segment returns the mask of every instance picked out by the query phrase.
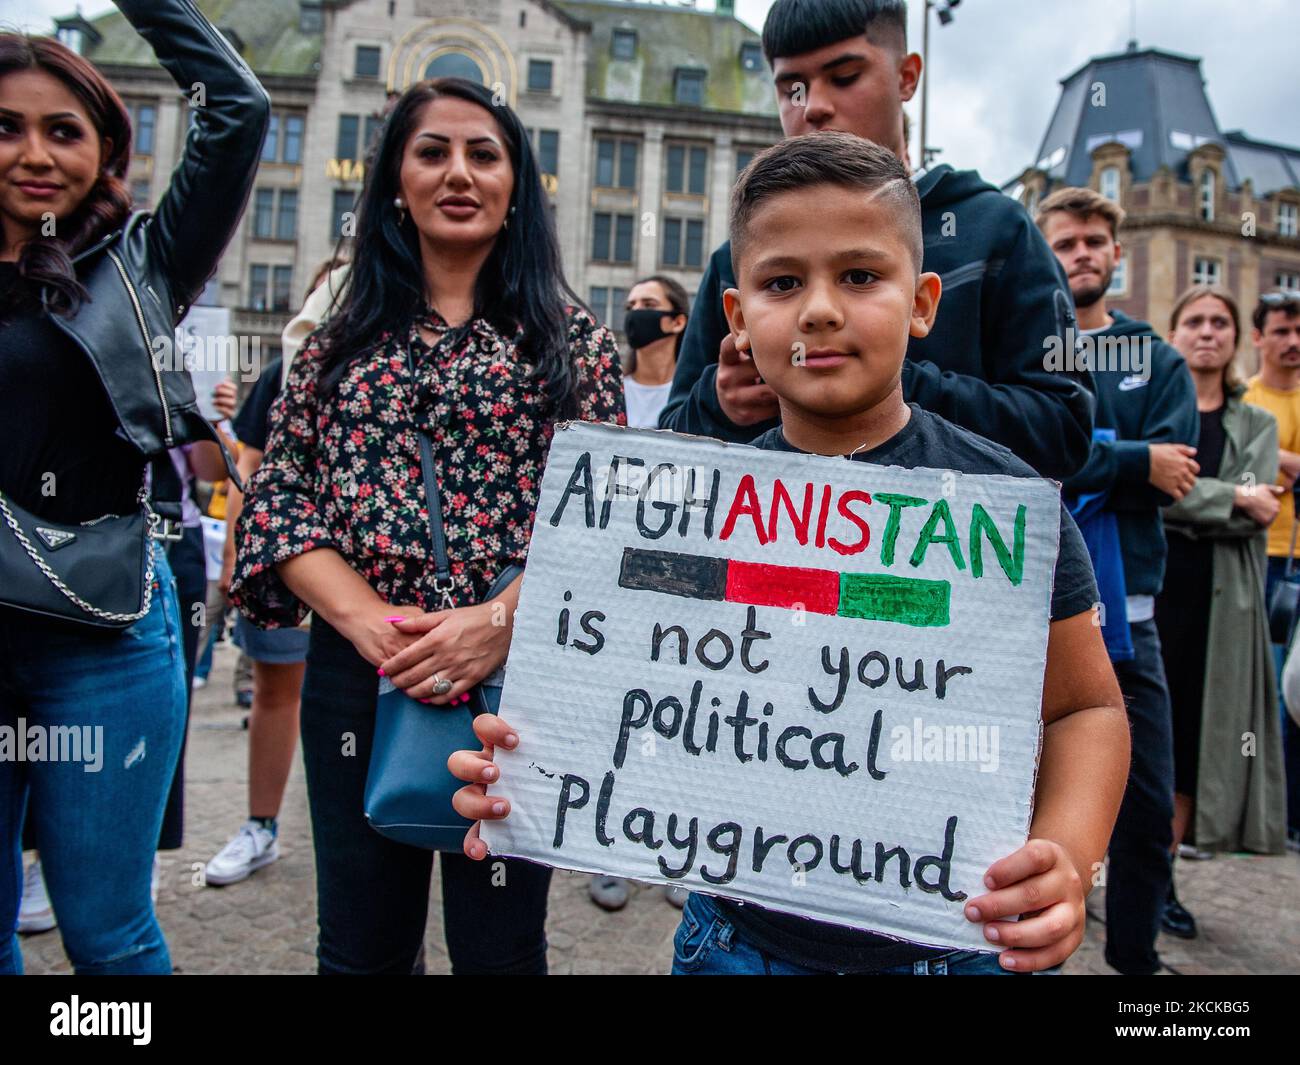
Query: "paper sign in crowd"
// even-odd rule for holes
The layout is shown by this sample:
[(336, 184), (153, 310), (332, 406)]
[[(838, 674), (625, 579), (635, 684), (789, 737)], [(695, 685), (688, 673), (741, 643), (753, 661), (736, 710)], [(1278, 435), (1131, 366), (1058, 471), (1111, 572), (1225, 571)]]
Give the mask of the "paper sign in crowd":
[(557, 430), (545, 470), (499, 713), (520, 732), (520, 749), (496, 752), (511, 816), (481, 828), (490, 850), (566, 868), (667, 883), (931, 945), (991, 949), (979, 927), (963, 918), (963, 900), (981, 894), (987, 866), (1025, 843), (1032, 810), (1052, 577), (1059, 536), (1060, 494), (1049, 481), (893, 467), (730, 445), (667, 433), (570, 422)]

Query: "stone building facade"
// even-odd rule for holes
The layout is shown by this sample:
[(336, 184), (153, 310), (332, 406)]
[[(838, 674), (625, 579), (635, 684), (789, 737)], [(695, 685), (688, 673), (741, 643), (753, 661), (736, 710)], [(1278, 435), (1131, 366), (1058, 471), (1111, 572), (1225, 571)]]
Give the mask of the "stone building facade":
[[(781, 138), (772, 83), (756, 34), (735, 18), (728, 0), (709, 13), (676, 4), (582, 0), (198, 0), (201, 8), (257, 73), (273, 100), (272, 124), (246, 214), (203, 301), (232, 308), (232, 332), (260, 337), (263, 353), (278, 352), (280, 330), (299, 305), (315, 269), (333, 254), (364, 177), (364, 155), (390, 96), (426, 76), (468, 76), (500, 91), (528, 127), (555, 219), (567, 279), (602, 319), (618, 329), (627, 292), (635, 281), (651, 273), (666, 273), (694, 292), (711, 251), (725, 240), (728, 197), (736, 175), (755, 152)], [(57, 34), (105, 72), (131, 110), (137, 137), (128, 179), (138, 203), (150, 204), (162, 191), (182, 149), (191, 107), (118, 12), (90, 20), (78, 15), (56, 20)]]

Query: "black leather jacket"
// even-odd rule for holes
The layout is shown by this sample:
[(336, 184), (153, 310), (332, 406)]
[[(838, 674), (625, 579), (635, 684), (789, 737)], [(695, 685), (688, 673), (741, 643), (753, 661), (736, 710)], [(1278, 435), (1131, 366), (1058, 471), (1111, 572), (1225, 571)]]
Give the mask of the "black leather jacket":
[(214, 271), (241, 217), (253, 183), (269, 119), (270, 101), (261, 84), (227, 41), (190, 0), (117, 0), (116, 6), (145, 39), (186, 96), (192, 97), (199, 84), (206, 96), (166, 190), (152, 213), (137, 210), (122, 226), (73, 257), (78, 276), (92, 298), (71, 318), (53, 314), (50, 319), (86, 352), (104, 385), (125, 437), (148, 459), (174, 446), (217, 437), (199, 410), (188, 372), (154, 353), (170, 352), (176, 326)]

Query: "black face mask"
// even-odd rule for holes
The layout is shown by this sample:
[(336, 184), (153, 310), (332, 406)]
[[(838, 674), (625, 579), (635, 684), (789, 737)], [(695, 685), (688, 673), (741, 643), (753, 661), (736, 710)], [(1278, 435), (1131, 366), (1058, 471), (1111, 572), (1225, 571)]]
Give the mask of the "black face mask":
[(660, 339), (674, 334), (666, 332), (661, 328), (661, 319), (666, 316), (675, 317), (674, 312), (655, 308), (644, 308), (627, 311), (624, 321), (624, 333), (632, 349), (641, 349)]

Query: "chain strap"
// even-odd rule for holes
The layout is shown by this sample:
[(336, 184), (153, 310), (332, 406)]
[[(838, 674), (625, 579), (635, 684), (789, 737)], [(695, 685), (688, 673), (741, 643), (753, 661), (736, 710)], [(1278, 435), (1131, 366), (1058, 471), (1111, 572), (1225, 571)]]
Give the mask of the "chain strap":
[[(0, 512), (15, 537), (33, 562), (51, 584), (71, 602), (85, 613), (109, 622), (134, 622), (144, 617), (150, 609), (155, 568), (154, 561), (154, 533), (160, 520), (160, 516), (149, 509), (149, 534), (147, 544), (148, 553), (146, 568), (143, 606), (137, 613), (120, 613), (103, 610), (86, 601), (64, 583), (34, 547), (17, 521), (5, 500), (4, 495), (0, 493)], [(143, 485), (137, 498), (143, 503), (147, 495)]]

